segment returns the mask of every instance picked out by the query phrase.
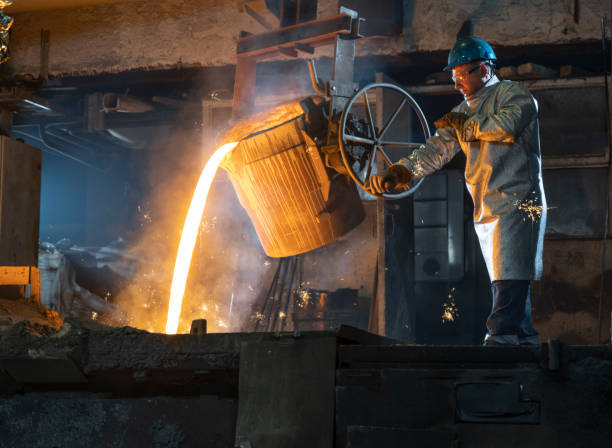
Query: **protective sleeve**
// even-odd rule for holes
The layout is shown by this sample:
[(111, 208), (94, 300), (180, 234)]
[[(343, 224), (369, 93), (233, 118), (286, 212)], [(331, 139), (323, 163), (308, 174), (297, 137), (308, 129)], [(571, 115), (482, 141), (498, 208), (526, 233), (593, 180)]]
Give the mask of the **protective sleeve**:
[(440, 169), (454, 157), (461, 149), (460, 145), (457, 139), (457, 133), (453, 128), (445, 127), (440, 129), (421, 146), (407, 157), (400, 159), (397, 163), (409, 169), (414, 179), (418, 179), (426, 176)]
[(528, 90), (515, 81), (500, 89), (498, 104), (495, 108), (495, 113), (491, 115), (477, 114), (470, 117), (464, 125), (463, 136), (464, 141), (473, 141), (477, 140), (491, 142), (514, 143), (528, 124), (537, 114), (537, 105), (533, 97)]

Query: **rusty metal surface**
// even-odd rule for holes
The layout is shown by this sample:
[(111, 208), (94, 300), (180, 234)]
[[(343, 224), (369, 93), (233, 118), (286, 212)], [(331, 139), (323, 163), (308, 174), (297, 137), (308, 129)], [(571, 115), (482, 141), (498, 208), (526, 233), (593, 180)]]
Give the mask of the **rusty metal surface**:
[(297, 448), (326, 447), (330, 448), (334, 446), (334, 393), (336, 342), (334, 336), (317, 340), (289, 337), (276, 342), (254, 343), (244, 343), (241, 351), (239, 403), (236, 430), (236, 444), (245, 447), (248, 442), (254, 447), (280, 448), (291, 447)]

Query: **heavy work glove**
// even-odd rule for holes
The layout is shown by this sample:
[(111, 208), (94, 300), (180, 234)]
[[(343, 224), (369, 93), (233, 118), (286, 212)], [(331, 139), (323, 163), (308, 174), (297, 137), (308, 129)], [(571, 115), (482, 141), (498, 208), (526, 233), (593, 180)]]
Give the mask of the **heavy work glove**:
[(458, 112), (449, 112), (441, 118), (433, 123), (437, 129), (447, 127), (451, 127), (455, 129), (460, 139), (466, 140), (465, 124), (469, 117), (466, 114)]
[(373, 194), (379, 194), (388, 193), (396, 189), (407, 185), (410, 181), (412, 176), (409, 170), (402, 165), (394, 164), (387, 169), (375, 174), (371, 175), (366, 186), (369, 192)]

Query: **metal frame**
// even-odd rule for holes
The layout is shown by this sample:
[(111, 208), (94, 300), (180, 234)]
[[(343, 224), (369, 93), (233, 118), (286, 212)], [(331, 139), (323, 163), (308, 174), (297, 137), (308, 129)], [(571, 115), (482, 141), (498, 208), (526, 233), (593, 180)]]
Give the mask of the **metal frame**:
[(356, 90), (353, 86), (354, 54), (354, 40), (359, 38), (359, 24), (361, 20), (355, 11), (340, 6), (340, 14), (324, 19), (306, 22), (272, 31), (240, 38), (237, 43), (237, 57), (232, 114), (232, 119), (237, 120), (251, 114), (254, 104), (254, 94), (256, 83), (256, 62), (280, 55), (297, 57), (298, 51), (313, 54), (316, 47), (335, 43), (335, 58), (330, 89), (332, 99), (331, 112), (339, 116), (350, 95)]

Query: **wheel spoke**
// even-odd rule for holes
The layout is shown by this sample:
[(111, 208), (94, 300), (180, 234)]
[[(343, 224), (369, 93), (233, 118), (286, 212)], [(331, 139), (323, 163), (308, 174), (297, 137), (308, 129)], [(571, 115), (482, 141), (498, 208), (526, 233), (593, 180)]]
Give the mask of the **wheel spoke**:
[(382, 157), (383, 157), (383, 160), (390, 166), (393, 164), (391, 160), (381, 147), (376, 147), (376, 150), (380, 152)]
[(372, 166), (374, 160), (376, 155), (376, 150), (377, 149), (373, 148), (368, 159), (366, 169), (366, 174), (364, 180), (364, 184), (367, 184), (368, 179), (370, 178)]
[(385, 125), (382, 130), (379, 136), (380, 139), (382, 139), (384, 135), (390, 126), (401, 110), (407, 101), (407, 97), (404, 97), (393, 113), (390, 119), (389, 120)]
[(346, 135), (343, 137), (347, 140), (362, 143), (373, 145), (375, 144), (375, 141), (371, 139), (356, 136), (352, 135)]
[[(342, 113), (339, 132), (339, 146), (343, 162), (350, 176), (360, 188), (368, 191), (367, 185), (372, 175), (377, 169), (386, 168), (393, 165), (390, 155), (394, 155), (393, 150), (404, 151), (408, 154), (422, 146), (431, 135), (422, 111), (410, 94), (398, 86), (387, 83), (374, 83), (364, 87), (349, 99)], [(373, 89), (380, 89), (384, 92), (391, 91), (396, 95), (401, 94), (396, 100), (389, 101), (389, 114), (385, 113), (382, 122), (375, 121), (376, 117), (377, 107), (371, 104), (371, 98), (368, 94)], [(415, 113), (422, 130), (422, 136), (406, 137), (395, 136), (396, 131), (401, 131), (399, 122), (395, 123), (396, 119), (402, 121), (402, 127), (411, 123), (407, 114)], [(423, 178), (399, 188), (394, 192), (389, 194), (382, 194), (374, 193), (374, 196), (385, 199), (398, 199), (413, 193), (422, 184)], [(354, 109), (359, 106), (359, 113)], [(390, 130), (393, 124), (396, 129)]]
[(369, 126), (373, 137), (376, 138), (376, 132), (373, 119), (369, 102), (366, 91), (364, 91), (363, 96), (365, 108), (367, 113), (367, 117), (369, 121)]
[(395, 147), (396, 147), (417, 148), (423, 145), (424, 143), (407, 142), (387, 141), (382, 141), (381, 144), (386, 146)]

